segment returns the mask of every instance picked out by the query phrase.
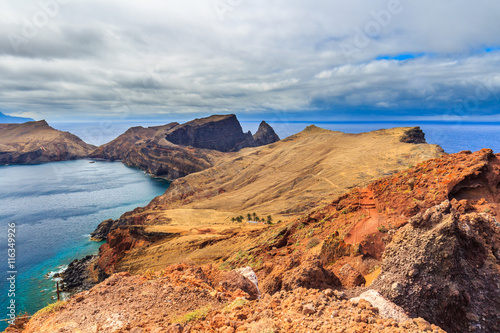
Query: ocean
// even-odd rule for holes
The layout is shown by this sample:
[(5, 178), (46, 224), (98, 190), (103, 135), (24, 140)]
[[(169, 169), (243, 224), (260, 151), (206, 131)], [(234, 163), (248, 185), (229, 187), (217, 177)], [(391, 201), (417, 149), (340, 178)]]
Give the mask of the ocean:
[[(138, 169), (130, 168), (118, 162), (92, 162), (88, 160), (79, 160), (35, 165), (16, 165), (0, 167), (0, 218), (2, 225), (0, 232), (0, 251), (4, 256), (1, 264), (3, 272), (0, 282), (0, 317), (5, 318), (10, 299), (15, 299), (16, 312), (26, 311), (32, 314), (49, 303), (53, 303), (55, 283), (46, 276), (61, 270), (74, 259), (90, 254), (96, 253), (101, 243), (89, 241), (89, 235), (101, 221), (110, 218), (116, 219), (124, 213), (137, 207), (146, 205), (155, 197), (163, 193), (170, 183), (162, 179), (150, 177)], [(9, 268), (7, 264), (8, 234), (8, 223), (15, 223), (15, 269)], [(7, 271), (17, 271), (15, 285), (15, 297), (9, 297), (8, 292), (10, 286), (6, 279)], [(7, 326), (2, 321), (0, 331)]]
[[(1, 265), (4, 272), (11, 270), (7, 266), (8, 234), (8, 223), (15, 223), (16, 234), (16, 278), (15, 289), (16, 312), (23, 311), (33, 313), (54, 301), (54, 281), (46, 277), (62, 269), (74, 259), (97, 252), (100, 243), (89, 241), (89, 235), (100, 222), (109, 218), (117, 218), (125, 212), (146, 204), (156, 196), (161, 194), (168, 188), (169, 182), (145, 175), (142, 171), (127, 167), (118, 162), (92, 162), (88, 160), (80, 160), (25, 166), (16, 165), (0, 167), (0, 218), (2, 225), (0, 232), (0, 252), (5, 256)], [(350, 133), (357, 133), (392, 127), (419, 126), (424, 130), (428, 143), (439, 144), (448, 154), (466, 150), (475, 151), (485, 147), (500, 153), (500, 124), (401, 122), (344, 122), (268, 121), (281, 138), (294, 134), (313, 124), (323, 128)], [(154, 126), (164, 124), (170, 121), (149, 122), (55, 123), (49, 123), (52, 127), (73, 133), (89, 143), (99, 145), (110, 141), (132, 126)], [(5, 318), (7, 312), (9, 283), (3, 277), (0, 281), (0, 303), (4, 313), (0, 313), (0, 317)], [(243, 129), (255, 133), (261, 121), (241, 121)], [(0, 323), (0, 329), (5, 329), (5, 323)]]

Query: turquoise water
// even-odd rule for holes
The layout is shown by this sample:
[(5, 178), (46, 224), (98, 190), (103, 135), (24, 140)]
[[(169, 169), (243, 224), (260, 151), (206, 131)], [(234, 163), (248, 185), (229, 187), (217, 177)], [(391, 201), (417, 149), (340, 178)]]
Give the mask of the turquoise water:
[[(151, 177), (139, 170), (127, 167), (118, 162), (98, 162), (92, 163), (88, 160), (81, 160), (26, 166), (0, 166), (0, 219), (2, 223), (0, 230), (0, 251), (5, 259), (0, 258), (3, 276), (0, 281), (0, 301), (1, 307), (0, 317), (4, 318), (7, 314), (6, 306), (10, 300), (7, 294), (9, 287), (6, 280), (7, 266), (8, 223), (16, 223), (16, 312), (23, 310), (32, 313), (54, 301), (54, 281), (43, 277), (51, 272), (58, 271), (73, 260), (96, 252), (101, 244), (89, 241), (89, 235), (101, 221), (110, 218), (117, 218), (122, 214), (137, 207), (145, 205), (168, 188), (169, 182)], [(5, 328), (2, 322), (1, 330)]]

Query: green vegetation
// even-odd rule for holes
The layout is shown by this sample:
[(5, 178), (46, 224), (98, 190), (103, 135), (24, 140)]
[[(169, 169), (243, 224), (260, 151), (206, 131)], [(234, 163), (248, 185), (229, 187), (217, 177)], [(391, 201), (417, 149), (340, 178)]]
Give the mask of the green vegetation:
[(38, 316), (43, 314), (47, 314), (52, 313), (61, 309), (67, 302), (68, 301), (59, 301), (51, 304), (49, 304), (44, 308), (43, 308), (37, 312), (35, 314), (33, 317)]
[(224, 307), (223, 312), (228, 313), (234, 312), (233, 311), (241, 308), (247, 304), (248, 302), (246, 299), (242, 298), (238, 298), (226, 306)]
[(377, 226), (378, 231), (382, 233), (384, 233), (388, 232), (388, 229), (383, 225), (378, 227)]
[(185, 316), (174, 318), (173, 322), (185, 324), (189, 322), (198, 320), (203, 319), (207, 316), (208, 313), (211, 309), (211, 305), (204, 307), (193, 311), (184, 315)]
[[(251, 213), (247, 213), (246, 216), (246, 220), (249, 221), (253, 221), (265, 223), (269, 224), (273, 224), (273, 219), (271, 215), (268, 215), (266, 218), (262, 218), (258, 216), (255, 212)], [(241, 216), (232, 217), (231, 220), (233, 223), (236, 222), (240, 223), (244, 221), (245, 219), (244, 217), (240, 215)], [(278, 223), (281, 223), (281, 220), (279, 220)]]

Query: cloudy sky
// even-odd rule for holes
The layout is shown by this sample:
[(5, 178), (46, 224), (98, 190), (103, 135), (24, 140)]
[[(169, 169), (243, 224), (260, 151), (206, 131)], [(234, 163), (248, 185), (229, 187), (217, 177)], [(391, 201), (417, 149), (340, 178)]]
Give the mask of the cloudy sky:
[(0, 111), (9, 114), (56, 120), (67, 119), (78, 120), (102, 117), (143, 118), (171, 115), (191, 115), (234, 112), (248, 117), (269, 113), (292, 116), (298, 114), (328, 119), (439, 118), (468, 117), (472, 119), (500, 119), (500, 25), (498, 21), (500, 1), (488, 0), (418, 0), (334, 0), (330, 1), (264, 0), (35, 0), (1, 0), (0, 12)]

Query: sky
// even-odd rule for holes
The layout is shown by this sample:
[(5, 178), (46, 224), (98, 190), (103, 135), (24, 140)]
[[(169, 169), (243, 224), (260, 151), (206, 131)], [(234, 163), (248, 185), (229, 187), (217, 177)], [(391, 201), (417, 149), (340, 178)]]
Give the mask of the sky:
[(2, 0), (0, 8), (0, 113), (56, 121), (100, 119), (148, 119), (230, 113), (249, 119), (272, 115), (276, 118), (306, 117), (329, 120), (418, 119), (461, 119), (483, 121), (500, 121), (500, 27), (498, 20), (500, 1), (488, 0), (419, 0), (336, 0), (332, 1), (262, 0), (140, 0)]

